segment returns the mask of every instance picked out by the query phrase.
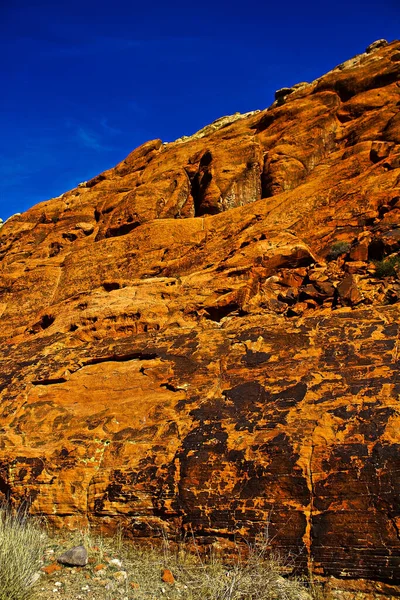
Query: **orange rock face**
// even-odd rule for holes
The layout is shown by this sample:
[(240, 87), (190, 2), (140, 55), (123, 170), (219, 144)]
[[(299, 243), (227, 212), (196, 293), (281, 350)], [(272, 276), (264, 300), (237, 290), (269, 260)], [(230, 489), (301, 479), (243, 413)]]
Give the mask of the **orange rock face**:
[[(1, 395), (0, 492), (6, 497), (29, 500), (32, 512), (44, 514), (61, 526), (89, 524), (111, 530), (122, 523), (127, 533), (138, 538), (157, 537), (164, 528), (172, 538), (192, 531), (199, 543), (253, 536), (268, 525), (274, 544), (295, 554), (299, 567), (338, 578), (400, 582), (400, 418), (399, 345), (400, 289), (396, 256), (400, 249), (400, 42), (376, 46), (313, 82), (278, 92), (276, 101), (268, 110), (223, 118), (193, 136), (167, 144), (154, 140), (133, 151), (122, 163), (77, 188), (8, 220), (0, 230)], [(377, 276), (374, 263), (392, 257), (386, 274)]]

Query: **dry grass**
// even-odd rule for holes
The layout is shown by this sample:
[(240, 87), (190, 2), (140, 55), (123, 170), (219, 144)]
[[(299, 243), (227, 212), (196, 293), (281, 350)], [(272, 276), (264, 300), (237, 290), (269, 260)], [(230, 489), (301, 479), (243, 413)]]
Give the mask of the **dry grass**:
[[(253, 545), (237, 546), (233, 556), (227, 562), (213, 553), (206, 558), (198, 552), (188, 552), (185, 546), (172, 548), (166, 540), (161, 548), (143, 548), (132, 542), (123, 542), (120, 536), (113, 540), (92, 535), (82, 532), (69, 537), (61, 546), (55, 538), (52, 545), (56, 555), (71, 545), (83, 544), (88, 548), (91, 562), (84, 570), (64, 569), (42, 580), (40, 600), (50, 597), (49, 591), (57, 580), (59, 585), (57, 597), (71, 599), (112, 600), (119, 598), (130, 600), (217, 600), (309, 600), (317, 597), (317, 588), (307, 587), (306, 582), (282, 577), (288, 566), (273, 554), (267, 536), (262, 536)], [(161, 575), (164, 569), (170, 570), (174, 578), (174, 583), (163, 582)], [(120, 559), (122, 566), (113, 563), (113, 559)], [(126, 574), (126, 579), (121, 578), (121, 570)], [(99, 565), (104, 565), (104, 569), (98, 570)]]
[(38, 573), (42, 564), (43, 554), (47, 540), (43, 529), (31, 519), (27, 517), (26, 512), (21, 510), (13, 513), (7, 506), (0, 506), (0, 600), (24, 600), (31, 596), (33, 586), (39, 577)]
[[(190, 544), (192, 551), (188, 551), (188, 545), (171, 545), (165, 538), (161, 547), (144, 548), (131, 541), (124, 541), (120, 531), (113, 539), (92, 535), (90, 531), (50, 533), (38, 525), (23, 512), (15, 514), (4, 508), (0, 512), (0, 600), (16, 600), (60, 598), (67, 600), (156, 600), (285, 600), (322, 600), (321, 591), (311, 583), (281, 576), (291, 567), (273, 553), (267, 535), (260, 536), (253, 544), (238, 544), (226, 560), (214, 553), (205, 556), (199, 552), (194, 541)], [(84, 568), (59, 567), (56, 562), (57, 556), (67, 549), (82, 544), (88, 549), (90, 563)], [(167, 568), (174, 577), (170, 582), (162, 580), (162, 574)], [(52, 567), (46, 574), (41, 568), (43, 564)], [(38, 577), (38, 586), (32, 587)]]

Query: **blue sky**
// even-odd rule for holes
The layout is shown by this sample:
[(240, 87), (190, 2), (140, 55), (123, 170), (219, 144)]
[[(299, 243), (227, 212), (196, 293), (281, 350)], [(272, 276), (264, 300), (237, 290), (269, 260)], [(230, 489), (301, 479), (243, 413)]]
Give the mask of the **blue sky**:
[(157, 138), (168, 141), (190, 134), (223, 115), (265, 108), (271, 104), (275, 89), (302, 81), (311, 81), (344, 60), (363, 51), (370, 42), (383, 37), (391, 41), (400, 37), (400, 5), (398, 0), (364, 1), (338, 0), (328, 3), (318, 1), (230, 2), (204, 0), (200, 3), (121, 0), (105, 1), (99, 0), (0, 0), (0, 216), (4, 219), (41, 201), (58, 195), (119, 162), (134, 148), (147, 140)]

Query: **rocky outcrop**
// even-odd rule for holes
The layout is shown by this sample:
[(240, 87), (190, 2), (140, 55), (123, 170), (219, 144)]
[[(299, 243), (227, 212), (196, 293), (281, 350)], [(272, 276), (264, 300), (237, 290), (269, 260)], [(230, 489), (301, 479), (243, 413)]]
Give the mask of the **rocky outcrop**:
[(312, 83), (281, 93), (270, 109), (222, 121), (196, 135), (167, 144), (155, 139), (135, 150), (116, 167), (62, 195), (9, 219), (0, 230), (1, 397), (0, 490), (2, 496), (29, 500), (32, 510), (63, 526), (94, 525), (110, 531), (121, 522), (130, 536), (157, 537), (163, 527), (171, 537), (192, 533), (200, 543), (224, 542), (228, 547), (235, 536), (253, 536), (268, 524), (274, 544), (295, 555), (297, 567), (342, 580), (372, 580), (390, 587), (400, 583), (400, 487), (398, 347), (400, 311), (398, 273), (400, 194), (400, 42), (378, 45)]

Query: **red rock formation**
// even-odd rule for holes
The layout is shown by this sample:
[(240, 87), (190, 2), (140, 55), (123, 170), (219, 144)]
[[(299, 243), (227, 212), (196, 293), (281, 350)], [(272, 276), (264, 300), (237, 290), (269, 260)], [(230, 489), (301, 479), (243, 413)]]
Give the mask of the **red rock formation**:
[[(333, 577), (400, 583), (399, 299), (396, 255), (400, 250), (400, 42), (374, 47), (312, 83), (281, 90), (268, 110), (223, 118), (193, 136), (167, 144), (154, 140), (133, 151), (121, 164), (73, 190), (8, 220), (0, 231), (1, 395), (0, 492), (17, 500), (29, 498), (33, 512), (45, 514), (60, 525), (92, 524), (109, 530), (121, 522), (133, 537), (155, 537), (165, 527), (171, 537), (192, 531), (200, 542), (254, 535), (267, 524), (275, 544), (295, 553), (299, 565)], [(376, 277), (374, 261), (393, 255), (386, 278)]]

